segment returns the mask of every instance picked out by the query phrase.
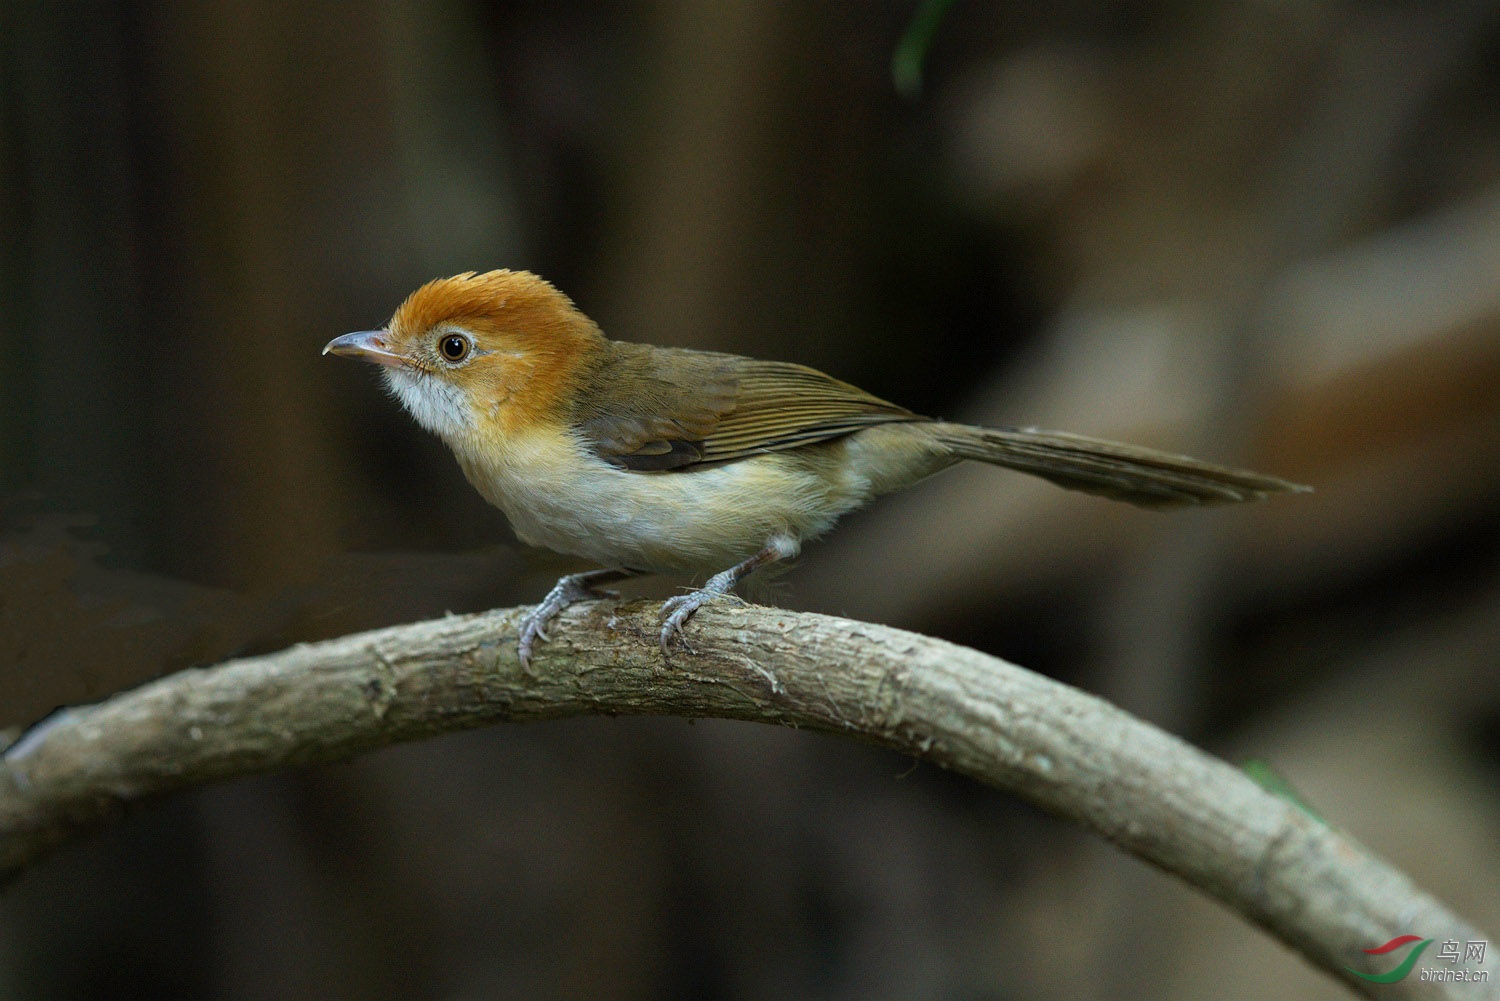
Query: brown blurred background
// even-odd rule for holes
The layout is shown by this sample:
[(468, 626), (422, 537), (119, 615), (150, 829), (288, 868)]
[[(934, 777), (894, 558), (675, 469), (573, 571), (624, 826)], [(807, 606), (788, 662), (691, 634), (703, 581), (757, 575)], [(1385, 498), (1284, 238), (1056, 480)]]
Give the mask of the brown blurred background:
[[(379, 324), (408, 291), (433, 275), (506, 266), (549, 276), (617, 338), (740, 351), (812, 364), (924, 412), (988, 423), (1031, 423), (1168, 447), (1313, 483), (1319, 492), (1250, 509), (1153, 515), (990, 469), (958, 469), (851, 520), (760, 599), (885, 622), (962, 641), (1097, 692), (1229, 759), (1265, 758), (1327, 816), (1479, 924), (1500, 931), (1500, 22), (1495, 4), (1292, 0), (1276, 3), (956, 3), (938, 28), (920, 97), (897, 96), (889, 61), (917, 2), (412, 3), (45, 4), (11, 0), (0, 22), (0, 728), (183, 666), (419, 617), (536, 600), (567, 563), (521, 550), (436, 440), (416, 429), (364, 367), (318, 357), (330, 336)], [(0, 895), (0, 996), (19, 998), (1065, 998), (1343, 996), (1290, 953), (1159, 873), (997, 791), (834, 738), (726, 723), (615, 719), (495, 729), (377, 753), (349, 764), (241, 781), (161, 803), (44, 861)]]

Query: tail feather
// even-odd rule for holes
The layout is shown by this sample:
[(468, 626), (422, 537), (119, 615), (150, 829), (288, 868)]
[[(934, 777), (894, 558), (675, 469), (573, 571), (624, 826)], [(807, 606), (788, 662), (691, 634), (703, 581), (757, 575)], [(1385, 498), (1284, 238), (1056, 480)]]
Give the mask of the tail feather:
[(1311, 488), (1266, 475), (1224, 467), (1165, 452), (1061, 432), (1032, 429), (995, 429), (943, 423), (938, 429), (940, 438), (957, 456), (1020, 470), (1049, 480), (1061, 486), (1148, 507), (1217, 504), (1259, 500), (1273, 493), (1309, 492)]

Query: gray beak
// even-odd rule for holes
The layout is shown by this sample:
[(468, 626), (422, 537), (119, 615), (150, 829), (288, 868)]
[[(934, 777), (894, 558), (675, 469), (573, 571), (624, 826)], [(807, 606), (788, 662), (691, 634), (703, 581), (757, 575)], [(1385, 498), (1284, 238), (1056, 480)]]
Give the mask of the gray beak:
[(332, 340), (324, 348), (322, 354), (331, 354), (359, 358), (377, 364), (394, 368), (406, 367), (408, 363), (406, 357), (390, 350), (388, 331), (380, 330), (350, 332)]

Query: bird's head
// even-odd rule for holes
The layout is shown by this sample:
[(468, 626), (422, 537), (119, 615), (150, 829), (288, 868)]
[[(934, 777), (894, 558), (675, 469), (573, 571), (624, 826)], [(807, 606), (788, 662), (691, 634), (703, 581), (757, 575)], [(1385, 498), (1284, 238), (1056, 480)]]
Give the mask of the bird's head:
[(332, 340), (322, 352), (361, 358), (379, 365), (392, 392), (420, 424), (455, 446), (492, 432), (510, 433), (555, 416), (568, 399), (577, 371), (604, 346), (603, 338), (595, 324), (549, 283), (529, 272), (501, 270), (480, 274), (471, 272), (428, 282), (409, 296), (383, 329), (350, 333)]

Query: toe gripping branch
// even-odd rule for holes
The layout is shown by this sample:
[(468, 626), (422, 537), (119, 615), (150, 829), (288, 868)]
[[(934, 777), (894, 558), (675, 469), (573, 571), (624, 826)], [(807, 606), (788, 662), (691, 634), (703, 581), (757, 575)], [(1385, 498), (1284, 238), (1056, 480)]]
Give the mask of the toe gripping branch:
[(582, 601), (618, 597), (617, 593), (603, 589), (601, 585), (635, 576), (637, 572), (621, 568), (612, 568), (562, 576), (548, 594), (522, 622), (519, 637), (518, 654), (523, 670), (529, 672), (536, 643), (548, 641), (547, 627), (565, 608)]
[(665, 617), (659, 640), (660, 646), (664, 657), (670, 655), (670, 644), (675, 635), (690, 652), (694, 652), (683, 631), (683, 626), (700, 608), (712, 601), (729, 595), (742, 579), (759, 568), (793, 557), (799, 551), (795, 541), (788, 538), (777, 537), (754, 555), (740, 563), (711, 577), (703, 587), (689, 593), (672, 597), (663, 603), (662, 610)]
[[(729, 595), (743, 578), (758, 569), (794, 557), (800, 549), (795, 539), (778, 535), (751, 557), (711, 577), (702, 588), (668, 599), (662, 606), (663, 622), (659, 642), (663, 655), (669, 657), (671, 640), (676, 636), (691, 653), (692, 647), (686, 642), (683, 627), (698, 610), (710, 602)], [(616, 593), (602, 589), (601, 585), (635, 576), (640, 572), (623, 568), (612, 568), (562, 576), (545, 598), (521, 623), (517, 653), (524, 671), (530, 672), (531, 661), (537, 644), (549, 640), (547, 627), (566, 608), (581, 601), (617, 597)]]

